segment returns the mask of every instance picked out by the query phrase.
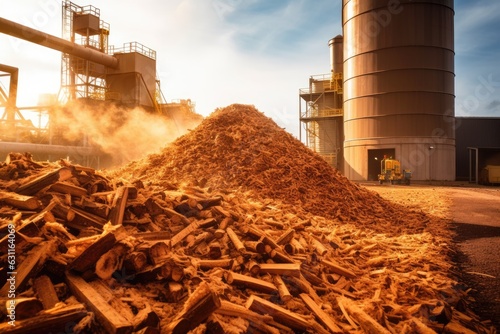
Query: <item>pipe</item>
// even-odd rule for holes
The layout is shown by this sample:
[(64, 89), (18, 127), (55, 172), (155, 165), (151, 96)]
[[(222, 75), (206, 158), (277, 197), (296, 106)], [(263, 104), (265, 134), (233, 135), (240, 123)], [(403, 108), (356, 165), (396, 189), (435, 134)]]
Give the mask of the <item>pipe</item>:
[(21, 39), (50, 48), (68, 54), (96, 63), (112, 68), (118, 68), (118, 59), (108, 54), (79, 45), (63, 39), (31, 28), (0, 17), (0, 32)]
[(0, 152), (29, 152), (35, 154), (47, 154), (77, 156), (75, 157), (97, 156), (103, 153), (95, 147), (73, 146), (54, 145), (40, 144), (29, 143), (11, 142), (0, 142)]

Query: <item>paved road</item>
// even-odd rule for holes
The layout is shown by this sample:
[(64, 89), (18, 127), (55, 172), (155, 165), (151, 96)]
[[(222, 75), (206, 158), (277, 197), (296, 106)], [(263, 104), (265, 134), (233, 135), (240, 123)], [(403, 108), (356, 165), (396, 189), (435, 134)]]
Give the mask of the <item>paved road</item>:
[(471, 295), (477, 300), (472, 306), (478, 314), (486, 319), (491, 319), (496, 327), (500, 330), (500, 188), (451, 188), (447, 189), (452, 202), (451, 212), (457, 233), (455, 240), (460, 252), (458, 261), (461, 265), (463, 273), (463, 281), (474, 290)]

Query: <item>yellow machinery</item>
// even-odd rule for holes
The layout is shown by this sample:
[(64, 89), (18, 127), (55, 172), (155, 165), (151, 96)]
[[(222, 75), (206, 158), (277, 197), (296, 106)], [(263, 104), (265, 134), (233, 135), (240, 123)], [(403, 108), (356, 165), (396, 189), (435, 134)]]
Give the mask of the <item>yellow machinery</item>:
[(381, 162), (381, 172), (378, 176), (379, 183), (382, 184), (385, 182), (389, 182), (392, 184), (401, 184), (403, 183), (409, 186), (411, 177), (411, 170), (401, 170), (401, 164), (399, 160), (394, 159), (391, 157), (384, 156), (384, 158)]

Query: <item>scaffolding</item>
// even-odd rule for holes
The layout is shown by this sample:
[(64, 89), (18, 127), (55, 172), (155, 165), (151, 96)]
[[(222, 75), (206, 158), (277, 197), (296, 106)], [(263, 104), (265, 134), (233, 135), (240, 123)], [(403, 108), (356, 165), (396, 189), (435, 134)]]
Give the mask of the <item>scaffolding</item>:
[[(61, 72), (61, 90), (60, 101), (65, 102), (88, 98), (94, 100), (105, 100), (105, 84), (106, 66), (92, 62), (66, 53), (62, 53)], [(62, 37), (66, 40), (104, 53), (108, 53), (109, 24), (100, 19), (100, 10), (92, 5), (83, 6), (79, 6), (67, 0), (64, 0), (62, 4)]]
[(299, 115), (301, 124), (300, 131), (300, 138), (302, 141), (302, 130), (304, 129), (306, 145), (311, 149), (322, 156), (333, 167), (340, 168), (339, 164), (341, 160), (343, 137), (343, 102), (342, 98), (343, 94), (342, 73), (331, 73), (311, 76), (309, 80), (309, 87), (304, 89), (299, 89)]

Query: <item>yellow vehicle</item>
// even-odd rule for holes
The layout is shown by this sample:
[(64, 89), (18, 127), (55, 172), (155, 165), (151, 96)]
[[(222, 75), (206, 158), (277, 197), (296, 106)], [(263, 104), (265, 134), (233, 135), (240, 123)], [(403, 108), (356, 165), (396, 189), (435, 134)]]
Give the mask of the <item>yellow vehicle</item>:
[(384, 158), (381, 162), (381, 172), (378, 176), (379, 183), (382, 184), (385, 182), (389, 182), (392, 184), (403, 184), (410, 185), (411, 174), (412, 174), (410, 170), (401, 169), (401, 164), (399, 160), (394, 159), (391, 157), (384, 156)]

